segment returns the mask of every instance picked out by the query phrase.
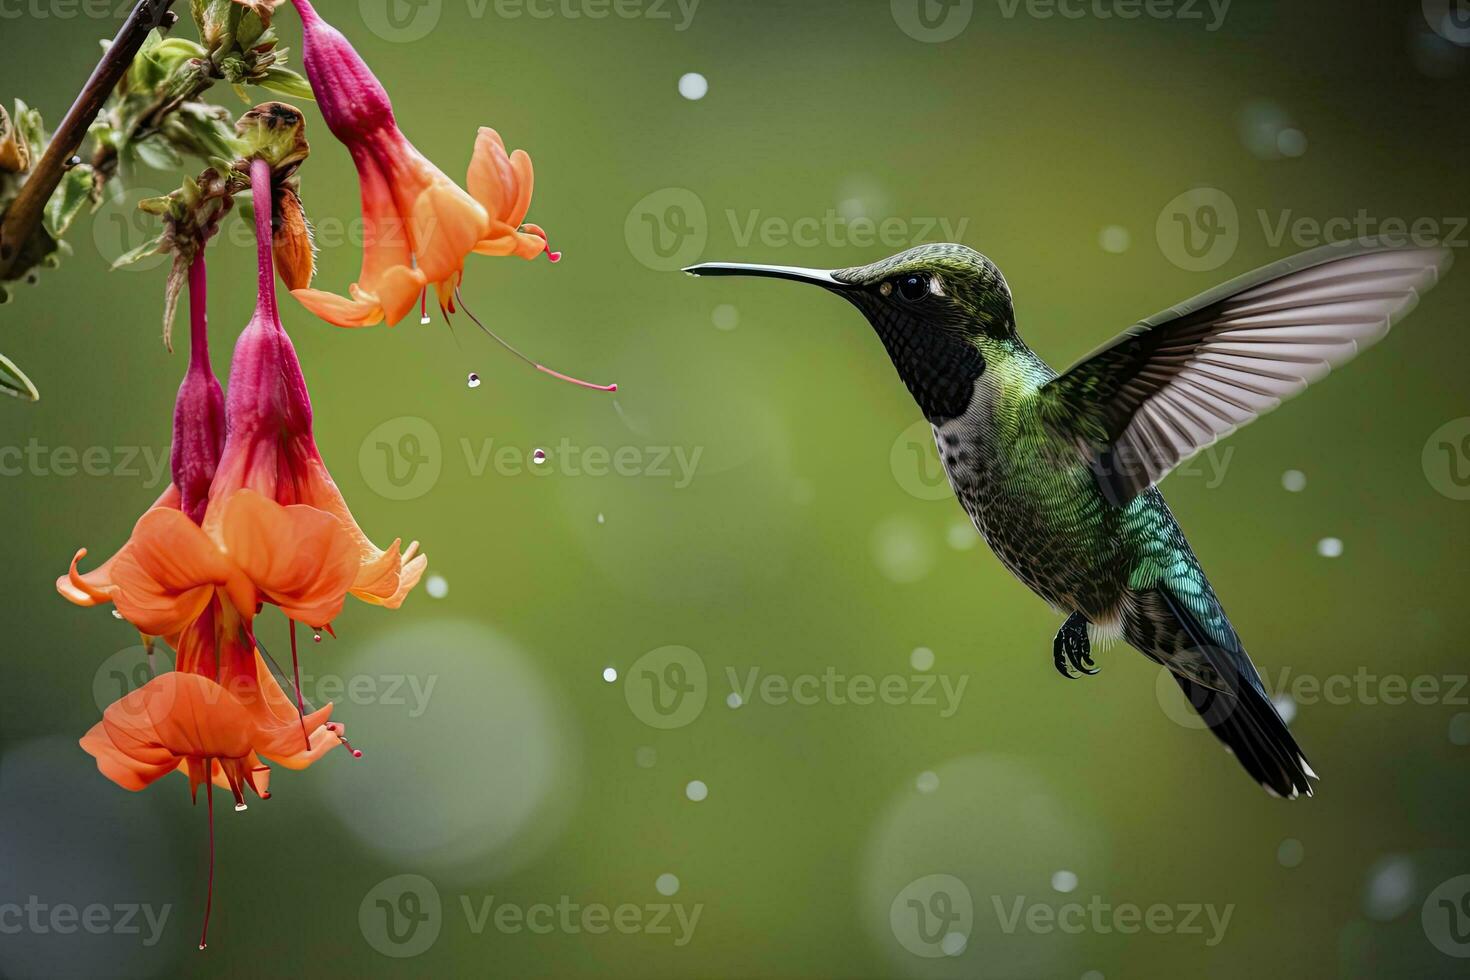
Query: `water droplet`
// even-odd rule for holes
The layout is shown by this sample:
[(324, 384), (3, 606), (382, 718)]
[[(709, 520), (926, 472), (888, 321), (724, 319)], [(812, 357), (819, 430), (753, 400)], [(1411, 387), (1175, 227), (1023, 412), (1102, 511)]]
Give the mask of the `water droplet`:
[(1098, 241), (1101, 248), (1111, 254), (1120, 254), (1125, 252), (1129, 249), (1131, 242), (1131, 236), (1128, 230), (1121, 226), (1113, 225), (1104, 228), (1100, 231)]
[(1287, 838), (1282, 841), (1278, 848), (1277, 855), (1277, 861), (1283, 868), (1295, 868), (1302, 863), (1304, 856), (1304, 847), (1301, 841), (1293, 838)]
[(672, 896), (678, 892), (680, 885), (679, 879), (674, 875), (670, 873), (665, 873), (658, 876), (655, 883), (656, 890), (662, 895), (666, 896)]
[(431, 598), (440, 599), (446, 597), (449, 589), (447, 581), (442, 575), (435, 574), (429, 576), (426, 582), (425, 587), (427, 593)]
[(968, 938), (965, 934), (958, 932), (949, 932), (942, 939), (940, 945), (941, 950), (945, 955), (953, 957), (961, 955), (967, 946)]
[(240, 812), (244, 811), (248, 809), (248, 805), (243, 802), (239, 802), (234, 805), (235, 812)]
[(1307, 140), (1305, 135), (1301, 130), (1293, 128), (1283, 129), (1278, 135), (1276, 141), (1278, 150), (1285, 156), (1295, 158), (1305, 154), (1307, 147)]
[(605, 524), (605, 517), (603, 513), (599, 513), (596, 519), (598, 524)]
[(613, 683), (617, 681), (618, 677), (618, 672), (616, 668), (612, 666), (607, 666), (602, 672), (602, 678), (608, 683)]
[(979, 537), (973, 524), (967, 521), (960, 520), (951, 524), (946, 533), (947, 541), (951, 548), (958, 551), (972, 550), (979, 542)]
[(1051, 885), (1054, 890), (1061, 893), (1069, 893), (1075, 890), (1078, 884), (1078, 877), (1074, 872), (1067, 870), (1058, 870), (1051, 876)]
[(1317, 551), (1320, 556), (1330, 558), (1340, 557), (1343, 553), (1344, 549), (1344, 545), (1340, 538), (1328, 537), (1320, 540), (1317, 545)]
[(738, 692), (732, 692), (726, 698), (727, 706), (732, 709), (738, 708), (742, 706), (743, 700)]
[(543, 449), (537, 448), (532, 452), (532, 460), (535, 465), (540, 465), (544, 464), (547, 458), (547, 454)]
[(729, 304), (722, 304), (715, 307), (712, 316), (713, 323), (716, 328), (723, 331), (729, 331), (735, 329), (739, 322), (739, 315), (736, 307)]
[(1302, 471), (1296, 470), (1288, 470), (1282, 474), (1282, 485), (1285, 490), (1295, 493), (1300, 492), (1305, 489), (1307, 481), (1306, 475)]
[(918, 647), (913, 650), (910, 656), (910, 664), (917, 671), (928, 671), (934, 666), (935, 656), (932, 650), (926, 647)]
[(468, 374), (467, 381), (467, 387), (472, 389), (477, 388), (481, 385), (481, 379), (477, 373), (472, 372)]
[(926, 794), (933, 793), (939, 786), (939, 778), (935, 772), (931, 771), (924, 771), (919, 774), (915, 782), (916, 789), (920, 792)]
[(683, 75), (678, 82), (678, 92), (685, 98), (692, 101), (697, 101), (705, 97), (709, 88), (708, 80), (702, 74), (691, 72)]
[(432, 322), (432, 318), (428, 315), (422, 315), (420, 321), (421, 325), (427, 325)]
[(1284, 723), (1289, 725), (1297, 715), (1297, 704), (1289, 694), (1279, 693), (1272, 699), (1274, 707)]
[(314, 630), (313, 635), (313, 642), (318, 643), (322, 642), (323, 636), (322, 632), (319, 630)]
[(705, 783), (699, 780), (693, 780), (687, 784), (685, 791), (687, 798), (692, 801), (697, 802), (705, 800), (708, 795), (708, 789)]
[(111, 610), (111, 614), (114, 618), (118, 620), (122, 620), (123, 618), (122, 614), (118, 610), (115, 609)]
[(1381, 859), (1370, 869), (1368, 886), (1364, 901), (1364, 910), (1369, 917), (1377, 921), (1390, 921), (1407, 911), (1412, 903), (1415, 887), (1415, 874), (1413, 864), (1406, 858), (1396, 856)]

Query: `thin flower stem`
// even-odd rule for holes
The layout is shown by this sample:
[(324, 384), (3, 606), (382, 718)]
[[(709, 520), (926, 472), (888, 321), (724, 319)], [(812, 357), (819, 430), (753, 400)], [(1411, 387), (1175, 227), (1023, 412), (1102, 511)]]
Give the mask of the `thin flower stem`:
[(54, 133), (44, 152), (0, 221), (0, 280), (7, 278), (11, 268), (40, 222), (44, 208), (59, 184), (70, 160), (80, 146), (91, 124), (152, 30), (172, 26), (177, 17), (168, 10), (175, 0), (139, 0), (129, 16), (95, 67), (80, 93)]
[(305, 706), (301, 686), (296, 630), (296, 621), (288, 617), (290, 642), (293, 670), (293, 680), (297, 700), (299, 720), (306, 750), (310, 751), (310, 738), (305, 725)]
[(207, 948), (207, 933), (212, 904), (215, 863), (214, 817), (212, 773), (213, 759), (207, 757), (204, 761), (206, 772), (205, 784), (207, 799), (208, 818), (209, 856), (207, 893), (199, 946), (200, 950)]

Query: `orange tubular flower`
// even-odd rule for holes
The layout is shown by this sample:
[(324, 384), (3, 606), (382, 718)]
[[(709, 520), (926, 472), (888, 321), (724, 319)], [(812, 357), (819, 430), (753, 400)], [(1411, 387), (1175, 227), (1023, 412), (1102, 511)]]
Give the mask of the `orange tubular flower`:
[[(229, 435), (212, 485), (210, 508), (203, 521), (204, 530), (223, 541), (225, 514), (223, 503), (243, 491), (249, 490), (291, 510), (296, 504), (333, 517), (352, 542), (355, 564), (349, 592), (366, 602), (397, 608), (421, 577), (428, 560), (417, 552), (417, 541), (403, 550), (397, 538), (385, 550), (376, 546), (360, 528), (325, 465), (313, 437), (311, 404), (296, 352), (278, 317), (272, 273), (268, 221), (256, 214), (263, 245), (259, 249), (259, 289), (256, 313), (237, 342), (230, 378), (228, 403)], [(311, 619), (286, 610), (291, 619), (319, 628), (330, 623), (330, 617)], [(258, 160), (254, 166), (265, 171), (264, 179), (268, 184), (268, 167)]]
[[(471, 251), (533, 258), (546, 250), (546, 237), (540, 229), (520, 228), (530, 203), (530, 159), (520, 151), (514, 169), (496, 175), (497, 161), (477, 148), (471, 174), (481, 171), (488, 178), (469, 195), (426, 158), (402, 135), (385, 89), (343, 35), (317, 15), (308, 0), (294, 0), (303, 24), (303, 64), (328, 128), (348, 149), (359, 173), (365, 240), (360, 279), (350, 287), (350, 298), (315, 289), (293, 289), (293, 295), (318, 317), (341, 327), (364, 327), (386, 320), (391, 326), (406, 316), (427, 286), (435, 288), (442, 309), (454, 310), (454, 292), (462, 279), (464, 260)], [(515, 239), (515, 247), (502, 250), (504, 242)]]
[[(250, 167), (257, 236), (259, 288), (257, 310), (235, 347), (227, 402), (209, 365), (204, 309), (202, 252), (190, 274), (192, 360), (177, 401), (171, 459), (174, 483), (137, 522), (126, 545), (96, 570), (83, 574), (76, 568), (81, 550), (56, 586), (63, 596), (83, 606), (108, 602), (146, 638), (163, 637), (177, 652), (174, 668), (113, 704), (80, 742), (103, 774), (128, 790), (141, 790), (171, 772), (184, 772), (194, 794), (206, 782), (228, 789), (243, 810), (245, 789), (269, 797), (267, 759), (291, 768), (306, 768), (340, 743), (348, 746), (342, 725), (329, 721), (331, 706), (308, 712), (301, 690), (294, 629), (297, 621), (327, 629), (351, 592), (370, 602), (397, 607), (421, 576), (426, 563), (413, 543), (404, 554), (397, 539), (387, 550), (375, 547), (357, 525), (320, 458), (311, 431), (312, 410), (295, 352), (277, 317), (272, 261), (270, 165), (258, 159)], [(296, 694), (294, 706), (271, 672), (255, 634), (254, 621), (265, 603), (277, 605), (289, 619)], [(213, 791), (206, 793), (210, 816), (210, 893), (213, 877)]]

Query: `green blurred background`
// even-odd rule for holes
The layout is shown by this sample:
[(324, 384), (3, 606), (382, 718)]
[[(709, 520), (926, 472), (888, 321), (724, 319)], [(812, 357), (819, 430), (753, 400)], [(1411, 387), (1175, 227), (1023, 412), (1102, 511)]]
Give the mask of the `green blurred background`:
[[(204, 895), (205, 815), (175, 778), (133, 795), (104, 780), (74, 742), (140, 668), (134, 635), (105, 611), (71, 608), (52, 589), (76, 546), (110, 554), (160, 488), (146, 461), (162, 462), (182, 359), (158, 343), (163, 268), (105, 271), (148, 227), (113, 204), (73, 235), (76, 254), (0, 312), (0, 344), (41, 386), (39, 405), (0, 404), (3, 456), (5, 695), (0, 713), (0, 902), (171, 906), (161, 933), (0, 931), (0, 971), (9, 976), (109, 975), (1170, 977), (1463, 975), (1470, 950), (1470, 694), (1464, 620), (1470, 523), (1466, 228), (1470, 36), (1430, 26), (1418, 0), (1329, 4), (1180, 4), (1130, 19), (985, 0), (919, 11), (913, 2), (705, 0), (690, 11), (671, 2), (322, 2), (386, 83), (409, 139), (458, 179), (478, 125), (493, 125), (536, 160), (535, 219), (567, 255), (560, 265), (471, 258), (465, 299), (507, 338), (559, 369), (621, 385), (616, 397), (574, 390), (532, 373), (460, 323), (339, 332), (284, 304), (314, 398), (321, 451), (369, 535), (421, 539), (434, 577), (397, 613), (350, 605), (331, 640), (304, 652), (307, 694), (334, 700), (364, 758), (335, 753), (305, 773), (276, 771), (273, 800), (219, 815), (219, 867), (209, 953), (194, 949)], [(1282, 219), (1358, 217), (1426, 220), (1458, 246), (1459, 267), (1379, 349), (1169, 479), (1164, 490), (1322, 780), (1314, 800), (1269, 800), (1186, 714), (1152, 664), (1125, 647), (1101, 655), (1101, 676), (1065, 684), (1049, 663), (1057, 617), (988, 555), (939, 480), (926, 429), (866, 324), (839, 300), (785, 283), (689, 280), (671, 268), (702, 258), (845, 267), (899, 250), (863, 237), (883, 218), (901, 246), (955, 236), (993, 257), (1009, 276), (1023, 334), (1059, 368), (1145, 315), (1317, 241), (1309, 227), (1275, 235)], [(26, 0), (0, 25), (0, 88), (60, 117), (117, 21), (62, 16), (67, 4)], [(358, 271), (356, 179), (312, 108), (302, 195), (321, 237), (318, 285), (342, 291)], [(212, 334), (219, 373), (253, 303), (253, 254), (235, 218), (210, 251)], [(1197, 262), (1181, 250), (1176, 217), (1222, 215), (1220, 248)], [(1172, 924), (1125, 933), (1128, 906), (1166, 908)], [(579, 918), (584, 906), (639, 909), (599, 934)], [(261, 638), (281, 657), (285, 627), (267, 613)], [(138, 171), (134, 186), (168, 190), (178, 175)], [(854, 703), (871, 683), (902, 703)], [(283, 10), (277, 24), (294, 50), (300, 22)], [(816, 693), (798, 704), (762, 682)], [(94, 476), (72, 470), (93, 446)]]

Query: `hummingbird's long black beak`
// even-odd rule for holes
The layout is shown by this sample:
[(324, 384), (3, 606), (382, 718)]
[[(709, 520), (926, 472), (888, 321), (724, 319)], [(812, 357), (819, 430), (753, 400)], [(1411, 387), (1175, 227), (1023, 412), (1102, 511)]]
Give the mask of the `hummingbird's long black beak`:
[(837, 279), (828, 271), (796, 267), (755, 264), (712, 262), (688, 267), (682, 271), (695, 276), (740, 276), (774, 278), (811, 284), (837, 291), (849, 290), (856, 287)]

